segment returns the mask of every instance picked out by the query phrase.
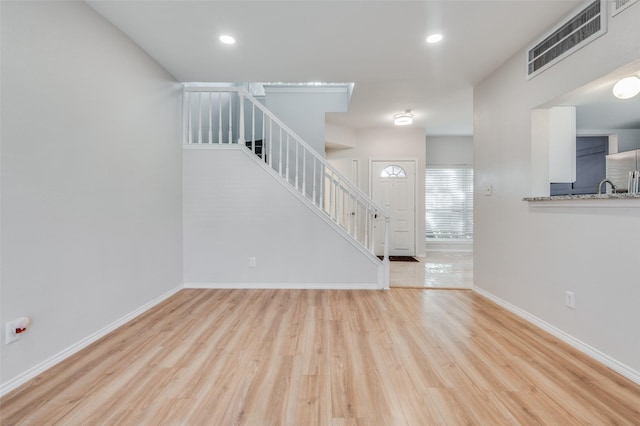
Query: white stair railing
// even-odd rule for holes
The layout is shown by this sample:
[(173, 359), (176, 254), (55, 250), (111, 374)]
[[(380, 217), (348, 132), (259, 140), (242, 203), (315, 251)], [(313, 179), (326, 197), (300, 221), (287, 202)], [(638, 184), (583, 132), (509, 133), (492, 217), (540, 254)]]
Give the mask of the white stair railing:
[(383, 242), (383, 261), (386, 267), (386, 281), (388, 286), (388, 229), (389, 215), (354, 184), (344, 177), (321, 156), (258, 101), (241, 87), (223, 87), (199, 85), (186, 85), (184, 89), (184, 144), (240, 144), (246, 146), (303, 196), (372, 254), (376, 251), (376, 225), (384, 225)]

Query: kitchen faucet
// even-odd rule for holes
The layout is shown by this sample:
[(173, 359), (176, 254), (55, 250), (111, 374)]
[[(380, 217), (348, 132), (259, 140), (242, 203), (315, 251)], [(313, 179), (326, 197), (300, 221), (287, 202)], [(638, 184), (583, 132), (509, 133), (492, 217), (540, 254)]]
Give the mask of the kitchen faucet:
[(598, 194), (602, 194), (602, 187), (607, 183), (609, 183), (610, 184), (612, 189), (612, 193), (616, 193), (617, 188), (616, 186), (611, 180), (607, 179), (603, 179), (599, 184), (598, 189)]

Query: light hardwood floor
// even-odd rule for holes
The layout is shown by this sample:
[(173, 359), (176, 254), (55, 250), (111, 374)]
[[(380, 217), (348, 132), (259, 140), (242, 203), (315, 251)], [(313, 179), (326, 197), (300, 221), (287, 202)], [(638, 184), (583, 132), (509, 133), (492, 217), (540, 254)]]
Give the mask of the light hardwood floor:
[(383, 291), (269, 290), (185, 290), (1, 399), (2, 425), (165, 425), (455, 425), (459, 424), (640, 425), (640, 387), (470, 291), (442, 291), (407, 289)]

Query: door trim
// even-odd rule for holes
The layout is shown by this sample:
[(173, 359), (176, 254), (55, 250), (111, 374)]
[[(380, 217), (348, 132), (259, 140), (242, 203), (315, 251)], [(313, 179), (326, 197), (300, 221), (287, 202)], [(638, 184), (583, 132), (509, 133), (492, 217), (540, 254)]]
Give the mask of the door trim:
[(418, 225), (418, 171), (418, 157), (397, 157), (369, 157), (368, 166), (368, 174), (369, 178), (368, 193), (373, 200), (373, 185), (372, 166), (374, 162), (392, 162), (396, 161), (401, 162), (414, 162), (414, 238), (413, 251), (417, 257), (418, 253), (417, 247), (418, 241), (417, 233), (419, 228)]

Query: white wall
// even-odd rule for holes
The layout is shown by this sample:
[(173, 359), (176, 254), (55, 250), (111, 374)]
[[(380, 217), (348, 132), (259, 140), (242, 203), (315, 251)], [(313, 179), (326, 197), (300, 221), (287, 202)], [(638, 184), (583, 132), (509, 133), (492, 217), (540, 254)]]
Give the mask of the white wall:
[(349, 106), (348, 87), (278, 86), (271, 86), (265, 85), (265, 106), (323, 157), (325, 153), (325, 112), (346, 112)]
[(341, 159), (350, 159), (358, 161), (359, 182), (360, 187), (365, 193), (370, 194), (370, 172), (369, 168), (370, 160), (394, 160), (417, 159), (416, 210), (416, 254), (423, 257), (425, 253), (425, 227), (424, 196), (425, 190), (424, 186), (425, 160), (425, 132), (423, 128), (404, 127), (400, 128), (391, 128), (356, 129), (356, 146), (351, 149), (332, 150), (327, 152), (327, 160), (331, 163)]
[(334, 149), (354, 148), (356, 145), (356, 129), (348, 127), (327, 122), (325, 125), (325, 132), (324, 137), (327, 150)]
[(473, 165), (473, 136), (427, 136), (426, 141), (426, 165)]
[[(474, 88), (474, 161), (476, 194), (475, 198), (474, 273), (475, 285), (592, 347), (625, 366), (640, 379), (640, 342), (638, 338), (640, 283), (638, 276), (640, 229), (640, 209), (637, 202), (629, 201), (637, 208), (617, 208), (561, 207), (539, 208), (531, 207), (521, 199), (529, 195), (534, 182), (546, 178), (531, 172), (542, 169), (538, 163), (548, 162), (548, 150), (531, 145), (531, 110), (612, 71), (640, 57), (640, 6), (632, 6), (612, 20), (607, 34), (529, 81), (525, 77), (525, 51), (520, 52)], [(572, 310), (565, 306), (565, 290), (575, 291), (576, 309)], [(480, 190), (487, 184), (493, 184), (493, 196), (484, 196)]]
[[(162, 68), (84, 2), (1, 2), (2, 162), (2, 229), (1, 316), (2, 332), (0, 381), (5, 388), (58, 354), (142, 306), (175, 289), (181, 284), (181, 205), (180, 86)], [(4, 322), (25, 315), (33, 319), (32, 327), (18, 342), (4, 345)]]
[[(248, 155), (248, 151), (233, 146), (226, 149), (184, 149), (184, 281), (186, 286), (253, 287), (297, 288), (304, 287), (339, 288), (376, 288), (381, 265), (375, 258), (358, 250), (348, 239), (337, 233), (322, 219)], [(256, 257), (256, 267), (250, 267), (250, 257)]]
[[(577, 129), (577, 135), (580, 136), (617, 135), (618, 152), (623, 152), (638, 149), (640, 149), (640, 129), (608, 129), (604, 130), (600, 129)], [(638, 114), (640, 117), (640, 110)]]

